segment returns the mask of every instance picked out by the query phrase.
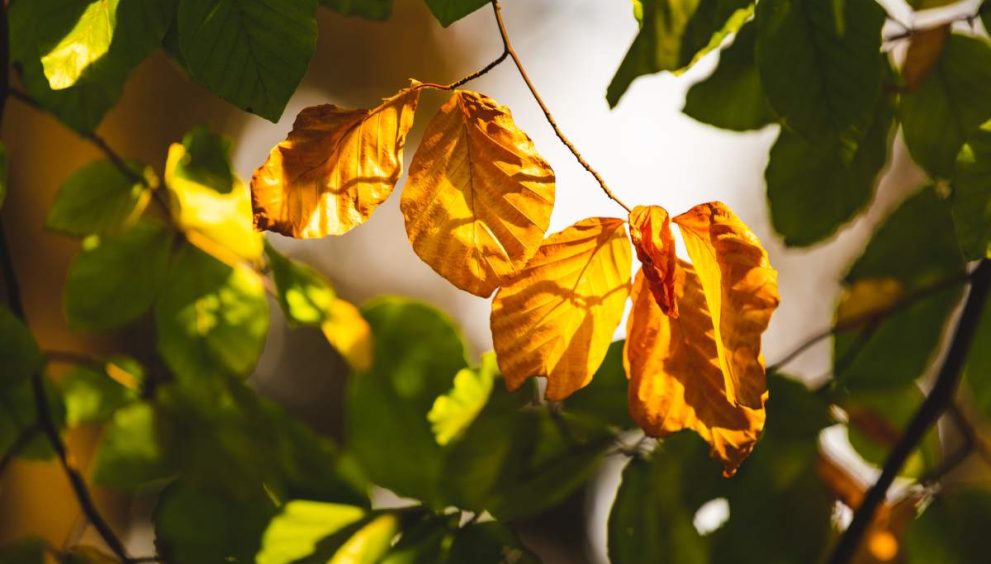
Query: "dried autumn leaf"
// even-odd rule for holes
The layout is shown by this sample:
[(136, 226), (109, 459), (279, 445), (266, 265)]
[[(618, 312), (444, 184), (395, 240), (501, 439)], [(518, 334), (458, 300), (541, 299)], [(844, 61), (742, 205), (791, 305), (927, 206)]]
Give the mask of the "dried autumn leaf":
[(707, 309), (711, 315), (719, 362), (725, 381), (726, 396), (731, 404), (757, 409), (763, 408), (766, 386), (763, 358), (761, 354), (761, 338), (779, 301), (777, 290), (777, 273), (771, 266), (766, 252), (755, 235), (726, 205), (718, 201), (699, 205), (673, 219), (681, 229), (688, 252), (704, 292)]
[(709, 443), (712, 454), (723, 462), (726, 476), (732, 475), (752, 450), (764, 426), (766, 391), (761, 394), (758, 409), (735, 404), (730, 399), (719, 361), (712, 322), (701, 283), (691, 264), (679, 261), (679, 266), (684, 272), (684, 283), (676, 286), (675, 297), (679, 304), (680, 316), (674, 319), (664, 314), (652, 296), (643, 270), (638, 272), (632, 291), (633, 307), (628, 320), (624, 362), (629, 381), (628, 396), (631, 416), (649, 436), (663, 437), (684, 429), (692, 429)]
[(939, 60), (951, 28), (947, 25), (934, 28), (923, 30), (913, 34), (901, 71), (906, 89), (911, 91), (919, 87), (929, 75)]
[(408, 237), (417, 255), (438, 273), (459, 288), (481, 297), (487, 297), (505, 280), (513, 276), (537, 252), (548, 226), (554, 200), (554, 174), (549, 164), (537, 153), (531, 139), (514, 124), (509, 109), (479, 93), (457, 90), (427, 126), (422, 143), (414, 156), (401, 202)]
[(664, 313), (674, 318), (678, 318), (678, 309), (674, 298), (675, 288), (683, 275), (678, 269), (673, 238), (670, 227), (670, 216), (666, 210), (658, 206), (636, 206), (629, 215), (631, 237), (638, 257), (643, 266), (643, 271), (648, 281), (651, 292)]
[(390, 195), (402, 171), (402, 156), (407, 133), (412, 125), (419, 92), (415, 83), (374, 108), (350, 110), (327, 104), (307, 108), (300, 112), (287, 139), (272, 149), (267, 160), (253, 175), (251, 186), (255, 225), (258, 229), (274, 231), (297, 238), (314, 238), (342, 234), (365, 222), (376, 208)]
[(632, 259), (623, 220), (609, 218), (587, 218), (548, 238), (518, 275), (497, 292), (492, 305), (491, 326), (499, 366), (510, 390), (518, 389), (530, 376), (547, 377), (546, 398), (560, 401), (588, 383), (603, 359), (622, 316), (629, 290)]

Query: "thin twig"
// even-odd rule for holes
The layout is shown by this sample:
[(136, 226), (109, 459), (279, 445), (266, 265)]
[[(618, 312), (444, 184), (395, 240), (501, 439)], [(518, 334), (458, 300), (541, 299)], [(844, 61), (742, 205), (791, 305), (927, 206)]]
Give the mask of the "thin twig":
[(523, 64), (514, 49), (509, 38), (507, 30), (501, 14), (501, 8), (499, 0), (492, 0), (492, 5), (495, 17), (503, 43), (504, 49), (512, 59), (528, 89), (542, 111), (546, 119), (562, 143), (568, 148), (585, 170), (593, 176), (607, 196), (627, 211), (628, 214), (632, 209), (624, 203), (611, 191), (602, 177), (585, 159), (573, 143), (563, 134), (546, 104), (540, 96), (525, 70)]
[(0, 460), (0, 477), (2, 475), (13, 460), (35, 437), (41, 430), (36, 423), (23, 430), (14, 442), (8, 448)]
[(806, 351), (821, 341), (838, 333), (874, 323), (878, 323), (885, 318), (907, 306), (919, 301), (950, 287), (966, 282), (971, 278), (972, 274), (965, 274), (958, 276), (949, 277), (933, 284), (914, 290), (887, 307), (868, 312), (837, 324), (814, 334), (810, 337), (803, 341), (780, 359), (767, 367), (768, 372), (778, 371)]
[(458, 88), (469, 82), (474, 80), (486, 74), (504, 61), (509, 55), (509, 51), (504, 48), (503, 52), (494, 60), (482, 68), (452, 83), (445, 85), (434, 83), (421, 83), (416, 88), (431, 88), (441, 90), (453, 90)]
[(924, 28), (919, 28), (908, 26), (890, 17), (888, 19), (895, 22), (904, 29), (904, 31), (883, 38), (883, 42), (888, 43), (911, 38), (915, 35), (941, 27), (948, 26), (958, 22), (966, 22), (972, 25), (975, 20), (980, 17), (980, 11), (952, 18), (948, 20), (937, 22)]
[(982, 316), (991, 286), (991, 259), (982, 259), (971, 276), (971, 288), (952, 339), (949, 350), (933, 387), (911, 419), (900, 438), (887, 457), (880, 476), (866, 493), (863, 502), (854, 514), (852, 521), (840, 538), (829, 561), (832, 564), (845, 564), (851, 560), (862, 540), (878, 508), (885, 500), (888, 489), (910, 455), (920, 443), (927, 432), (945, 411), (951, 407), (962, 370)]

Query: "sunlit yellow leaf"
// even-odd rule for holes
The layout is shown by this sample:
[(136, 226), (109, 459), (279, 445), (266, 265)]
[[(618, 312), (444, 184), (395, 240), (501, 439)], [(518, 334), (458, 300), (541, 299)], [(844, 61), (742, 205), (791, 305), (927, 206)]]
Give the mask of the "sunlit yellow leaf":
[(350, 110), (327, 104), (306, 108), (299, 114), (287, 139), (273, 148), (267, 160), (253, 175), (251, 186), (255, 225), (260, 229), (274, 231), (297, 238), (314, 238), (342, 234), (365, 222), (373, 212), (391, 193), (402, 172), (402, 157), (407, 133), (412, 125), (419, 94), (415, 84), (373, 108)]
[(923, 30), (913, 34), (901, 71), (906, 90), (916, 90), (929, 75), (939, 60), (951, 28), (947, 25), (934, 28)]
[(872, 317), (888, 311), (900, 301), (905, 296), (905, 288), (900, 280), (892, 278), (871, 278), (858, 280), (844, 290), (837, 305), (835, 325), (839, 327), (853, 326), (867, 322)]
[(675, 298), (679, 302), (680, 316), (676, 319), (664, 314), (648, 290), (646, 278), (642, 270), (637, 274), (632, 293), (633, 306), (627, 325), (624, 362), (630, 383), (628, 393), (631, 416), (649, 436), (663, 437), (684, 429), (693, 429), (710, 444), (712, 454), (724, 463), (724, 474), (732, 475), (753, 448), (763, 428), (765, 417), (763, 405), (767, 398), (766, 390), (760, 396), (760, 407), (755, 409), (733, 404), (729, 398), (718, 358), (716, 342), (713, 338), (713, 326), (699, 278), (690, 264), (681, 262), (685, 283), (677, 285)]
[(676, 318), (678, 314), (677, 304), (674, 299), (675, 287), (683, 276), (677, 265), (674, 242), (670, 227), (670, 217), (666, 210), (658, 206), (636, 206), (630, 214), (630, 233), (638, 257), (643, 266), (643, 271), (648, 281), (651, 292), (664, 313)]
[(393, 539), (400, 531), (400, 521), (395, 515), (386, 513), (377, 517), (364, 526), (353, 535), (341, 546), (327, 564), (373, 564), (380, 561), (390, 547)]
[(707, 308), (712, 317), (719, 362), (725, 381), (726, 396), (731, 404), (757, 409), (763, 408), (766, 385), (763, 359), (761, 353), (761, 338), (779, 301), (777, 290), (777, 273), (770, 265), (767, 254), (754, 233), (723, 203), (713, 202), (696, 206), (687, 212), (674, 218), (674, 222), (680, 226), (688, 252), (703, 289)]
[(409, 180), (403, 191), (401, 205), (409, 239), (420, 258), (458, 288), (486, 298), (506, 279), (516, 273), (538, 249), (548, 226), (554, 200), (554, 174), (548, 163), (537, 153), (530, 138), (515, 126), (508, 108), (481, 94), (458, 90), (429, 123), (410, 167)]
[(175, 221), (186, 234), (189, 241), (220, 260), (230, 265), (240, 259), (254, 261), (259, 259), (263, 251), (263, 237), (252, 228), (251, 203), (248, 188), (241, 180), (235, 179), (231, 190), (224, 194), (214, 188), (194, 181), (186, 175), (177, 172), (183, 161), (188, 158), (186, 148), (177, 142), (170, 147), (165, 170), (165, 180), (170, 196), (170, 205)]
[(443, 395), (436, 398), (427, 416), (437, 443), (443, 447), (459, 436), (468, 428), (485, 406), (489, 399), (498, 370), (495, 355), (487, 352), (481, 359), (481, 366), (477, 369), (463, 368), (455, 375), (453, 388)]
[(329, 306), (328, 318), (321, 324), (321, 329), (326, 339), (344, 358), (355, 371), (366, 371), (372, 366), (373, 354), (372, 337), (370, 327), (357, 308), (353, 304), (337, 297)]
[(632, 258), (623, 220), (609, 218), (589, 218), (549, 237), (524, 269), (497, 292), (492, 306), (491, 327), (499, 366), (510, 389), (517, 389), (531, 376), (547, 377), (546, 397), (551, 400), (562, 400), (589, 382), (603, 359), (621, 318), (629, 291)]

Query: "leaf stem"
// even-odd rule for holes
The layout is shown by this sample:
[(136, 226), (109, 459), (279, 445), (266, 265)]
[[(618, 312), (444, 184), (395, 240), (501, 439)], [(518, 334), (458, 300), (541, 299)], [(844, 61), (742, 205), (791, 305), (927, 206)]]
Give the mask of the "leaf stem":
[(885, 499), (887, 491), (909, 456), (915, 449), (932, 426), (952, 404), (957, 386), (991, 289), (991, 259), (982, 259), (971, 276), (971, 287), (960, 319), (955, 329), (948, 353), (931, 390), (908, 424), (904, 432), (887, 457), (880, 476), (866, 493), (863, 502), (856, 511), (850, 524), (840, 538), (829, 560), (830, 564), (844, 564), (850, 562), (862, 540), (879, 506)]
[(503, 52), (495, 59), (482, 68), (452, 83), (445, 85), (434, 83), (422, 83), (415, 88), (430, 88), (440, 90), (453, 90), (458, 88), (469, 82), (474, 80), (486, 74), (503, 62), (509, 56), (509, 52), (504, 46)]
[(593, 176), (605, 194), (629, 213), (633, 210), (621, 201), (610, 189), (602, 177), (585, 159), (573, 143), (564, 135), (550, 111), (533, 84), (512, 45), (501, 13), (501, 8), (499, 0), (492, 0), (491, 4), (503, 43), (504, 49), (512, 59), (528, 89), (542, 111), (546, 119), (561, 142), (568, 148), (585, 170)]

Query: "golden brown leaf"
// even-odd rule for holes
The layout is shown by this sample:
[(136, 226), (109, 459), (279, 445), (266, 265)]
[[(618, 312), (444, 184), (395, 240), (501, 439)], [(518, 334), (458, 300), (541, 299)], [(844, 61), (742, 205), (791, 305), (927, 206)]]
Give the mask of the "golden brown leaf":
[(863, 324), (876, 316), (886, 313), (903, 299), (905, 295), (905, 289), (903, 284), (900, 280), (892, 278), (871, 278), (858, 280), (844, 290), (838, 303), (835, 323), (837, 327), (851, 327)]
[(408, 237), (419, 257), (456, 287), (485, 298), (523, 267), (538, 249), (548, 226), (554, 200), (554, 174), (550, 166), (536, 151), (531, 140), (513, 122), (509, 109), (478, 93), (457, 90), (427, 126), (422, 143), (414, 156), (401, 202)]
[(352, 304), (338, 297), (331, 303), (328, 317), (321, 325), (321, 329), (326, 339), (341, 355), (355, 371), (362, 372), (370, 369), (373, 359), (373, 350), (371, 328), (358, 309)]
[(902, 69), (902, 75), (906, 89), (910, 91), (919, 87), (929, 75), (941, 57), (950, 29), (949, 25), (945, 25), (934, 28), (923, 30), (913, 34), (911, 40)]
[(287, 139), (273, 148), (267, 160), (253, 175), (251, 186), (255, 225), (259, 229), (274, 231), (297, 238), (314, 238), (342, 234), (365, 222), (373, 212), (391, 193), (401, 174), (403, 149), (419, 97), (419, 90), (415, 84), (371, 109), (350, 110), (327, 104), (306, 108), (299, 114)]
[(684, 274), (684, 283), (677, 286), (675, 298), (679, 304), (680, 316), (674, 319), (663, 313), (651, 294), (643, 271), (638, 272), (632, 291), (633, 307), (627, 323), (627, 336), (624, 353), (624, 362), (630, 383), (628, 393), (631, 416), (649, 436), (663, 437), (684, 429), (692, 429), (710, 444), (712, 455), (724, 462), (724, 475), (732, 475), (752, 450), (764, 426), (766, 391), (761, 394), (759, 408), (736, 405), (730, 401), (717, 353), (717, 344), (713, 337), (713, 326), (700, 280), (690, 263), (679, 262)]
[(678, 308), (674, 299), (675, 285), (681, 283), (680, 279), (683, 275), (678, 268), (673, 237), (670, 228), (670, 216), (666, 210), (658, 206), (636, 206), (629, 215), (631, 237), (639, 259), (643, 266), (643, 271), (648, 281), (651, 292), (664, 313), (674, 318), (678, 318)]
[[(726, 395), (731, 404), (757, 409), (763, 408), (766, 387), (763, 358), (761, 354), (761, 338), (779, 301), (777, 290), (777, 273), (770, 265), (767, 254), (754, 234), (728, 207), (718, 201), (699, 205), (673, 219), (681, 229), (689, 255), (704, 292), (707, 308), (712, 318), (719, 365), (725, 380)], [(685, 306), (679, 305), (679, 310), (683, 315)]]
[(609, 218), (589, 218), (549, 237), (523, 270), (497, 292), (492, 305), (491, 328), (500, 369), (510, 390), (518, 389), (528, 377), (539, 376), (547, 378), (546, 397), (551, 400), (562, 400), (589, 382), (603, 359), (622, 316), (629, 291), (632, 258), (623, 220)]

